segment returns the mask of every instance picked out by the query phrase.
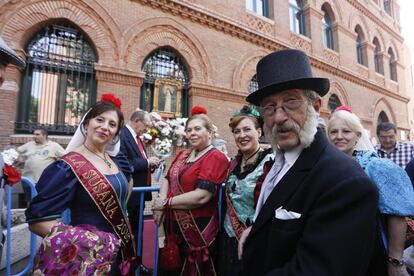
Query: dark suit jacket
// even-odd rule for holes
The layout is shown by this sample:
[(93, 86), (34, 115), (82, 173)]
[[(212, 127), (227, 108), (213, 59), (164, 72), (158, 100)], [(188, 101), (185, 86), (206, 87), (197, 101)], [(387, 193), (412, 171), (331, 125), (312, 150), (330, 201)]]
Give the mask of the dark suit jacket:
[[(147, 182), (148, 172), (149, 168), (147, 159), (143, 156), (139, 150), (135, 137), (131, 133), (127, 127), (123, 127), (120, 132), (120, 150), (127, 158), (129, 162), (132, 169), (132, 176), (134, 187), (145, 187)], [(129, 208), (135, 207), (139, 205), (139, 197), (135, 192), (130, 198), (128, 204)], [(151, 200), (151, 193), (145, 193), (145, 200)]]
[[(306, 275), (328, 276), (338, 275), (351, 276), (365, 275), (372, 253), (375, 241), (376, 219), (378, 195), (376, 188), (357, 163), (331, 145), (319, 130), (314, 141), (309, 148), (304, 149), (292, 168), (288, 171), (270, 194), (260, 212), (245, 243), (242, 262), (244, 275)], [(275, 210), (281, 206), (288, 211), (293, 211), (301, 214), (301, 219), (283, 220), (275, 219)]]

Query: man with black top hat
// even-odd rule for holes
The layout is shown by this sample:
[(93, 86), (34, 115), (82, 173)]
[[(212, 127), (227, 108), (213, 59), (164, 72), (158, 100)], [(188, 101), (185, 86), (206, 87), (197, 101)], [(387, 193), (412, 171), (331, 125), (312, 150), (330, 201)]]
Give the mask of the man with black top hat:
[[(5, 42), (0, 35), (0, 88), (5, 80), (5, 71), (8, 64), (12, 64), (17, 66), (20, 68), (25, 68), (25, 61), (18, 56)], [(1, 153), (0, 156), (0, 233), (2, 233), (2, 223), (1, 219), (3, 212), (4, 189), (4, 185), (3, 172), (4, 163)], [(2, 236), (0, 242), (0, 261), (2, 256), (2, 251), (4, 243), (4, 236)]]
[(282, 50), (268, 55), (260, 60), (257, 67), (258, 90), (247, 97), (247, 101), (260, 107), (265, 123), (264, 130), (276, 153), (274, 162), (264, 181), (258, 201), (253, 225), (244, 232), (239, 242), (239, 255), (242, 259), (243, 275), (354, 275), (367, 275), (376, 237), (376, 219), (378, 195), (376, 188), (356, 162), (332, 146), (318, 127), (318, 113), (321, 103), (320, 96), (324, 96), (329, 90), (329, 79), (313, 78), (308, 57), (303, 52), (296, 50)]

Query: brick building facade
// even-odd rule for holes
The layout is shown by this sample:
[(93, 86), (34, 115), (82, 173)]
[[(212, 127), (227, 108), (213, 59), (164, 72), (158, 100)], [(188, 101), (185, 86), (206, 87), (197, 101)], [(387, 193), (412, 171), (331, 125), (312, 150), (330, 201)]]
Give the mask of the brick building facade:
[[(229, 142), (230, 154), (236, 153), (232, 137), (228, 127), (228, 117), (244, 103), (244, 98), (255, 85), (255, 67), (258, 60), (271, 51), (286, 48), (300, 48), (310, 56), (314, 74), (331, 79), (331, 90), (323, 100), (321, 115), (326, 118), (335, 105), (342, 104), (350, 106), (362, 119), (364, 124), (373, 134), (379, 120), (388, 120), (397, 124), (402, 137), (409, 133), (410, 126), (407, 108), (410, 81), (407, 77), (406, 55), (399, 23), (399, 7), (396, 0), (289, 0), (120, 0), (116, 1), (102, 0), (63, 0), (35, 1), (24, 0), (20, 1), (1, 1), (0, 6), (0, 32), (7, 43), (30, 63), (24, 72), (10, 65), (7, 70), (7, 80), (0, 89), (0, 149), (9, 144), (19, 144), (28, 141), (31, 123), (52, 123), (59, 118), (61, 125), (75, 124), (79, 118), (79, 102), (86, 106), (103, 93), (112, 92), (121, 98), (126, 118), (137, 107), (153, 109), (157, 79), (164, 85), (173, 85), (181, 95), (180, 104), (175, 111), (185, 116), (193, 105), (201, 105), (207, 108), (222, 137)], [(62, 76), (72, 82), (88, 82), (87, 88), (72, 84), (61, 90), (51, 88), (61, 85)], [(59, 33), (65, 51), (51, 55), (53, 42)], [(91, 63), (85, 66), (80, 58), (87, 47), (90, 52)], [(69, 50), (75, 40), (84, 46), (73, 56)], [(52, 137), (65, 144), (69, 135), (63, 131)], [(49, 47), (48, 55), (35, 54), (37, 47)], [(71, 95), (72, 105), (68, 105), (68, 96), (62, 100), (57, 99), (62, 91)], [(50, 106), (52, 112), (64, 108), (54, 115), (40, 119)], [(46, 87), (53, 90), (49, 96), (35, 91)], [(62, 64), (58, 66), (51, 60), (59, 60)], [(81, 93), (90, 93), (81, 99)], [(162, 83), (168, 79), (173, 83)], [(57, 25), (58, 31), (51, 31)]]

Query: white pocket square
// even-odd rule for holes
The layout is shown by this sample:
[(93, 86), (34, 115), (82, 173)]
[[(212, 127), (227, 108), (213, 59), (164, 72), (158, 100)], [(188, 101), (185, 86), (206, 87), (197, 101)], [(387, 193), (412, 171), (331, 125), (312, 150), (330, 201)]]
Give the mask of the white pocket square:
[(287, 220), (298, 219), (302, 216), (300, 215), (302, 214), (291, 211), (288, 211), (281, 206), (277, 209), (275, 211), (275, 218), (282, 220)]

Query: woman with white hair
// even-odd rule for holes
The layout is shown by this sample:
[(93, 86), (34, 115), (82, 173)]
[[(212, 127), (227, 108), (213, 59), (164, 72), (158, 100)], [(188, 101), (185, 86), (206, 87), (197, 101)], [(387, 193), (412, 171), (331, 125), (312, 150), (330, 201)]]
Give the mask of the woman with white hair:
[[(405, 265), (402, 261), (406, 232), (406, 227), (405, 216), (410, 216), (414, 215), (414, 191), (406, 172), (390, 160), (379, 158), (373, 150), (367, 130), (363, 128), (360, 120), (352, 111), (349, 107), (341, 106), (334, 111), (329, 118), (328, 127), (328, 135), (330, 140), (338, 149), (352, 157), (361, 165), (365, 172), (378, 187), (379, 195), (379, 209), (381, 224), (380, 226), (383, 243), (387, 256), (386, 258), (388, 262), (387, 268), (389, 276), (408, 275)], [(376, 264), (377, 267), (382, 264)]]

